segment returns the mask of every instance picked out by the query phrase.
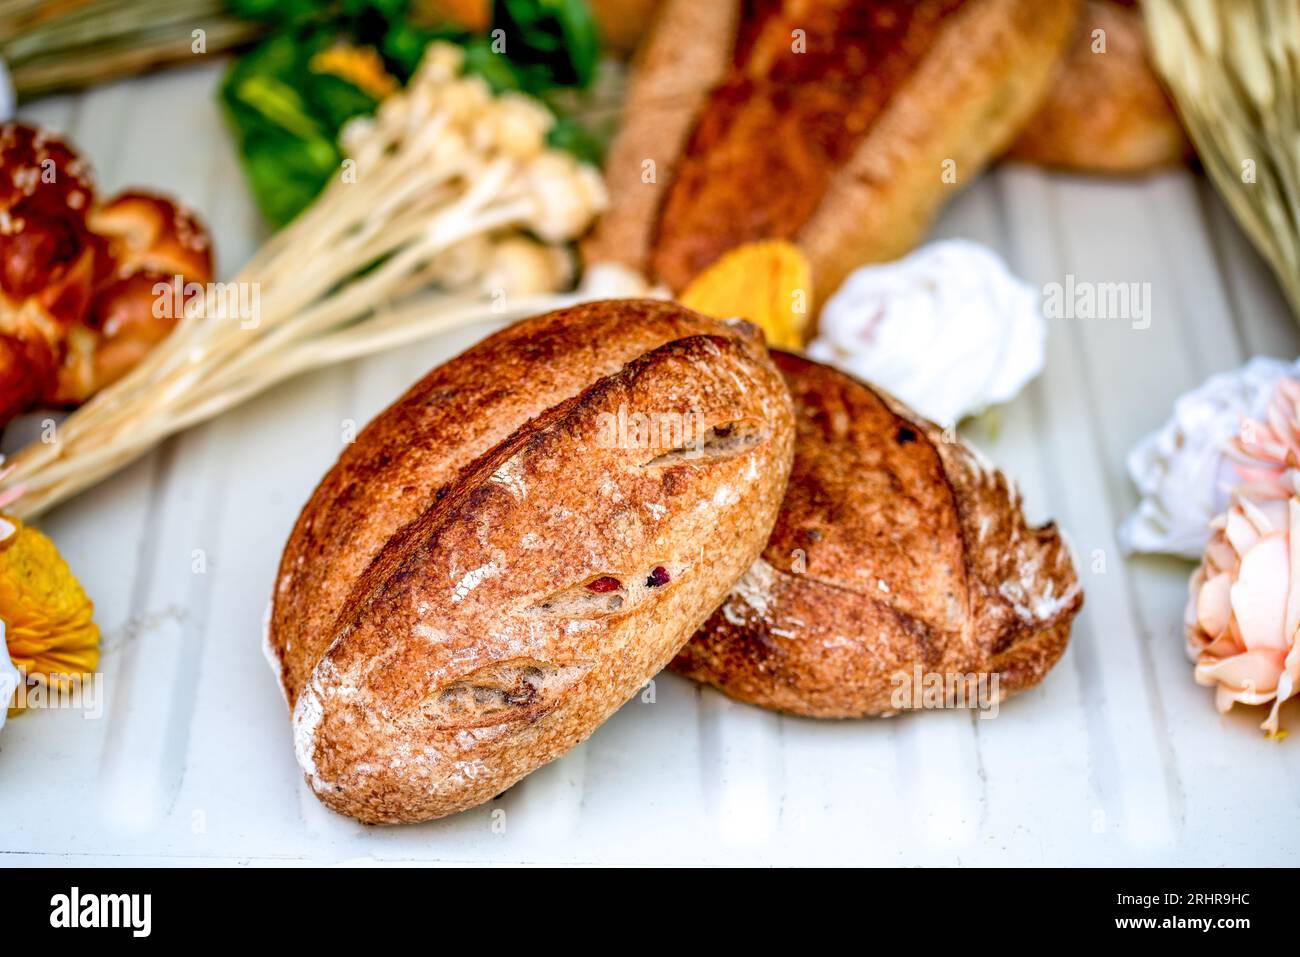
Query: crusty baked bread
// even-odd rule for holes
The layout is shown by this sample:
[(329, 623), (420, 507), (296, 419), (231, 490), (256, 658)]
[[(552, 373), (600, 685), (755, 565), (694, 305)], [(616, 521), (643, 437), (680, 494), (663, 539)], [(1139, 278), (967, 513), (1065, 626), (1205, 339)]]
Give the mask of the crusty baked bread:
[(619, 301), (578, 306), (515, 324), (429, 374), (362, 432), (316, 489), (294, 528), (283, 555), (269, 622), (268, 648), (291, 706), (298, 757), (316, 794), (330, 807), (373, 824), (440, 817), (485, 801), (582, 740), (665, 665), (757, 556), (776, 516), (793, 453), (793, 419), (788, 395), (753, 326), (712, 320), (666, 302)]
[(900, 710), (895, 676), (997, 674), (1002, 697), (1036, 685), (1061, 655), (1083, 597), (1069, 550), (1053, 524), (1034, 529), (1024, 522), (1016, 488), (961, 441), (945, 441), (942, 431), (892, 398), (829, 367), (782, 352), (773, 355), (794, 397), (797, 435), (795, 461), (782, 511), (762, 556), (673, 663), (674, 669), (740, 700), (794, 714), (828, 718), (888, 714)]
[(213, 276), (211, 247), (204, 226), (183, 206), (167, 198), (139, 192), (124, 192), (105, 202), (98, 200), (87, 164), (55, 134), (21, 123), (0, 123), (0, 267), (0, 429), (15, 416), (36, 407), (77, 405), (130, 371), (153, 345), (170, 333), (180, 315), (157, 315), (156, 283), (207, 283)]
[(271, 637), (278, 659), (283, 662), (283, 683), (290, 704), (332, 638), (331, 630), (356, 580), (398, 529), (419, 516), (465, 466), (511, 435), (520, 425), (577, 394), (597, 380), (617, 373), (627, 362), (675, 339), (729, 332), (748, 338), (753, 327), (723, 324), (672, 304), (651, 300), (626, 300), (615, 303), (592, 303), (550, 313), (511, 326), (487, 338), (452, 361), (433, 369), (363, 430), (321, 481), (303, 510), (284, 550), (274, 598)]
[(624, 125), (605, 163), (611, 205), (582, 251), (587, 262), (615, 261), (632, 267), (678, 291), (730, 247), (766, 237), (794, 240), (810, 255), (818, 294), (831, 292), (857, 265), (896, 257), (915, 245), (943, 201), (1004, 149), (1045, 93), (1073, 27), (1078, 0), (839, 0), (812, 5), (790, 0), (664, 0), (640, 49), (626, 100)]
[[(1087, 0), (1072, 42), (1053, 84), (1035, 114), (1028, 121), (1006, 155), (1014, 159), (1080, 172), (1130, 174), (1183, 164), (1194, 154), (1180, 121), (1150, 62), (1142, 17), (1130, 4), (1106, 0)], [(1094, 50), (1094, 31), (1104, 31), (1105, 52)]]

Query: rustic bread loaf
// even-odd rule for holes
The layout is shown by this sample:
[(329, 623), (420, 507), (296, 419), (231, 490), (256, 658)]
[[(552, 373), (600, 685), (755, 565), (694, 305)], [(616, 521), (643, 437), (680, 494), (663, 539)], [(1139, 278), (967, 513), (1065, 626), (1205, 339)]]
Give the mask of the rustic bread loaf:
[(1088, 0), (1076, 26), (1075, 36), (1048, 93), (1006, 153), (1010, 158), (1079, 172), (1130, 174), (1183, 164), (1193, 156), (1193, 149), (1150, 61), (1142, 15), (1129, 4), (1109, 0)]
[(1034, 529), (1024, 522), (1016, 488), (959, 440), (946, 441), (940, 430), (888, 396), (828, 367), (783, 352), (773, 356), (793, 395), (796, 417), (795, 461), (782, 511), (762, 556), (673, 663), (674, 669), (740, 700), (799, 715), (841, 717), (889, 714), (911, 705), (894, 700), (898, 675), (997, 675), (1001, 697), (1035, 685), (1061, 656), (1083, 597), (1068, 548), (1053, 524)]
[(97, 196), (89, 167), (65, 141), (45, 130), (14, 121), (0, 124), (0, 184), (0, 428), (17, 416), (34, 408), (77, 406), (133, 369), (148, 351), (171, 332), (184, 309), (160, 310), (156, 285), (174, 282), (205, 284), (213, 277), (212, 249), (204, 226), (183, 205), (164, 197), (132, 190), (103, 202)]
[(787, 0), (664, 0), (638, 54), (620, 132), (606, 160), (606, 178), (612, 204), (582, 251), (587, 262), (612, 261), (626, 264), (678, 291), (724, 252), (747, 241), (776, 237), (797, 242), (810, 255), (818, 294), (831, 292), (858, 264), (895, 258), (916, 244), (942, 202), (1004, 148), (1037, 105), (1053, 75), (1078, 13), (1078, 0), (839, 0), (813, 5)]
[(586, 305), (534, 318), (501, 331), (430, 374), (365, 429), (313, 493), (286, 545), (271, 611), (267, 644), (291, 706), (298, 757), (316, 794), (330, 807), (368, 822), (385, 823), (436, 818), (486, 801), (581, 741), (668, 662), (757, 556), (775, 519), (792, 455), (793, 421), (788, 395), (753, 326), (717, 322), (664, 302), (622, 301)]

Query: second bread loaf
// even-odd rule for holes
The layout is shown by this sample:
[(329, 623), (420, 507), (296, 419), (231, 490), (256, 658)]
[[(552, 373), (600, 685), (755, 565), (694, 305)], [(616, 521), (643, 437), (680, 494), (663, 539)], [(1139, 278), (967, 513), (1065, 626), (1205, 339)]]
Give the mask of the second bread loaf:
[(674, 663), (674, 669), (742, 701), (808, 717), (838, 718), (888, 714), (916, 707), (954, 706), (946, 697), (936, 702), (906, 693), (936, 679), (945, 690), (971, 675), (998, 699), (1037, 685), (1062, 655), (1083, 597), (1073, 560), (1062, 534), (1052, 523), (1037, 528), (1025, 521), (1017, 488), (971, 449), (889, 396), (830, 367), (779, 351), (773, 355), (794, 397), (797, 427), (795, 460), (785, 501), (765, 552)]

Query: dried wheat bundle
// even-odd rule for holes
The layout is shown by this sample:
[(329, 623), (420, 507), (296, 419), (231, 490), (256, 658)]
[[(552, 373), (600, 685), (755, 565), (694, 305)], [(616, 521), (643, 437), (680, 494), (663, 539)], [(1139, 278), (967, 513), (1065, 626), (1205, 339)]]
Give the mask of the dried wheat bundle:
[(1171, 90), (1203, 164), (1239, 223), (1274, 270), (1295, 314), (1300, 319), (1300, 5), (1294, 0), (1144, 0), (1143, 7), (1156, 65)]
[(459, 48), (434, 44), (405, 91), (386, 100), (375, 117), (353, 120), (342, 136), (349, 159), (337, 178), (308, 210), (269, 241), (232, 281), (195, 290), (176, 329), (122, 380), (95, 396), (58, 427), (51, 443), (36, 442), (17, 453), (0, 480), (0, 500), (16, 497), (9, 509), (22, 517), (33, 516), (107, 476), (178, 431), (204, 421), (299, 372), (397, 346), (472, 322), (526, 315), (572, 301), (554, 293), (572, 278), (568, 242), (583, 232), (605, 202), (598, 171), (544, 145), (552, 117), (538, 102), (516, 94), (493, 96), (481, 78), (462, 76)]
[(19, 99), (28, 99), (56, 91), (81, 88), (169, 63), (192, 60), (196, 55), (216, 53), (250, 41), (266, 30), (261, 24), (240, 19), (227, 12), (224, 0), (0, 0), (0, 55), (6, 63)]

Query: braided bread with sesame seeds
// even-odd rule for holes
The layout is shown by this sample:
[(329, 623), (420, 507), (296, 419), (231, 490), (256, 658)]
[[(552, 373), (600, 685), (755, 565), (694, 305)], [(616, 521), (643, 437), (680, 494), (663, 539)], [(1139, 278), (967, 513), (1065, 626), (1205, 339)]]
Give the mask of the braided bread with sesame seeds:
[(180, 275), (182, 283), (205, 283), (212, 278), (211, 250), (205, 229), (189, 211), (166, 197), (127, 191), (104, 203), (98, 203), (87, 166), (68, 145), (51, 133), (20, 123), (0, 124), (0, 427), (22, 412), (39, 407), (77, 405), (130, 370), (154, 344), (169, 333), (180, 316), (157, 313), (155, 287)]

